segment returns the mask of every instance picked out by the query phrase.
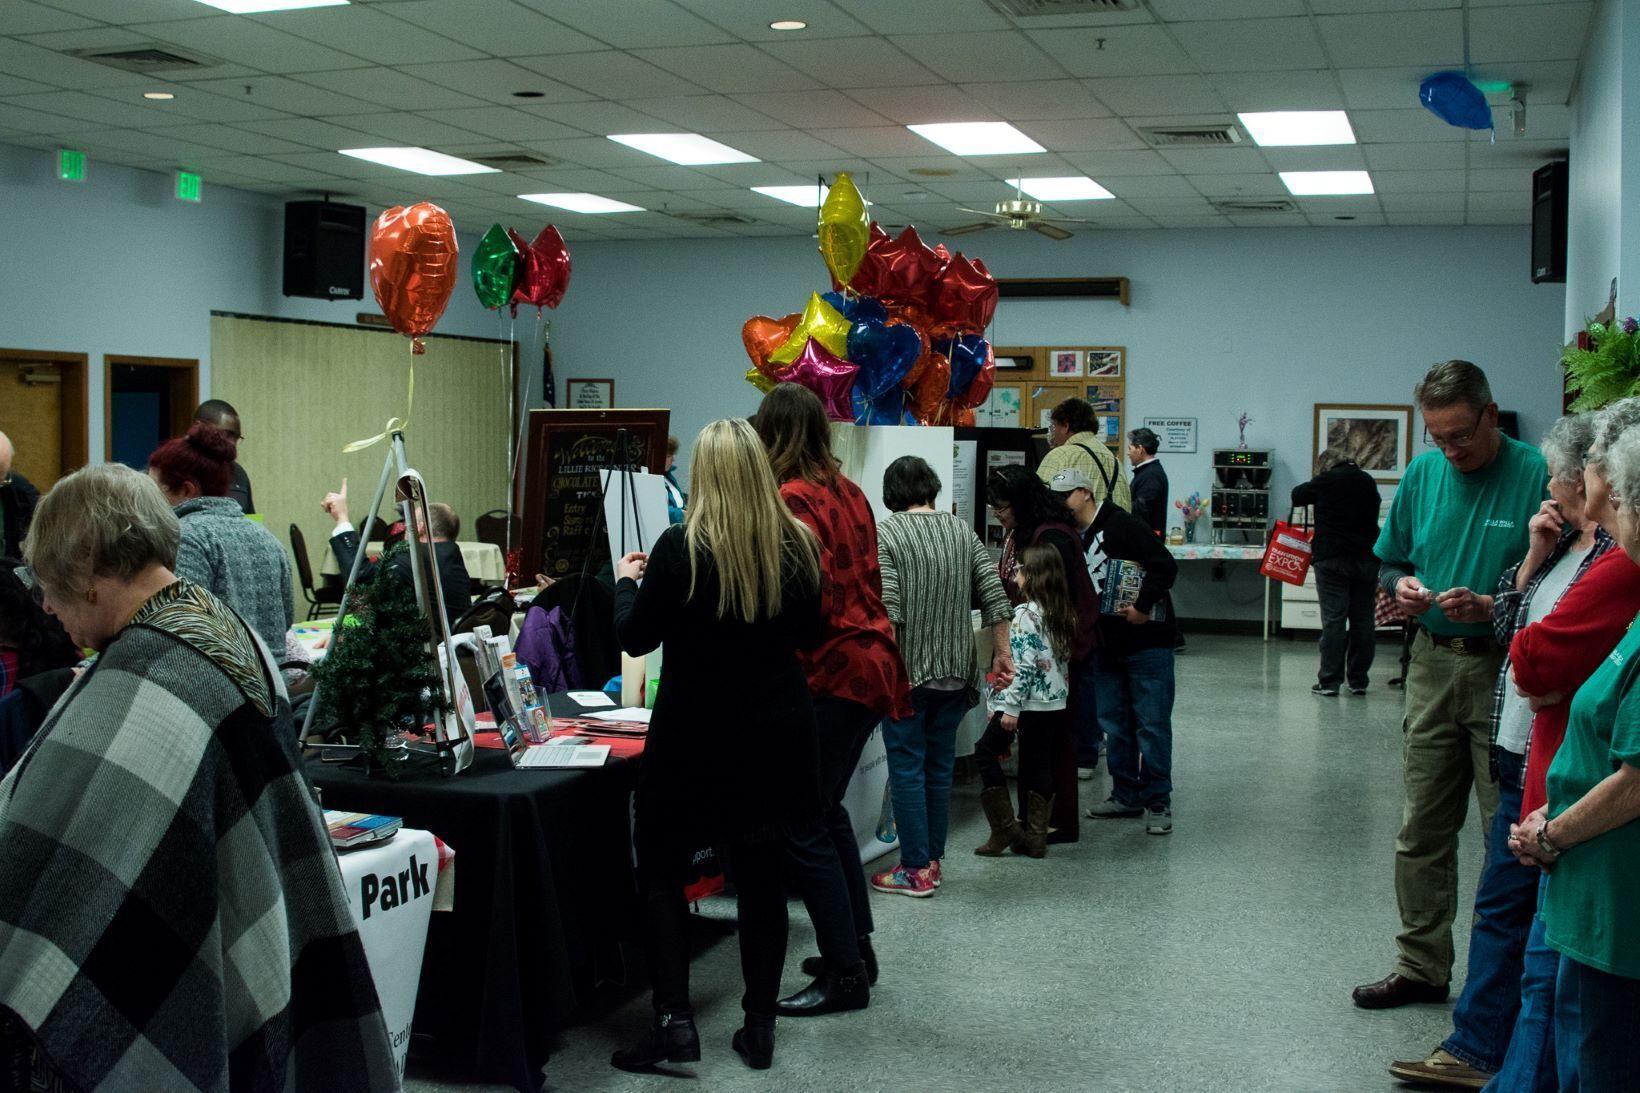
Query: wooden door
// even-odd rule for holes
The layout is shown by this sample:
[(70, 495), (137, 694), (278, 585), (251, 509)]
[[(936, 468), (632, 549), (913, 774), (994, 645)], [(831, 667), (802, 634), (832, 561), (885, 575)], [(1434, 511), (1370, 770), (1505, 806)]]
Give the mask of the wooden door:
[(0, 432), (7, 434), (15, 451), (13, 469), (45, 493), (61, 476), (87, 463), (87, 357), (77, 354), (21, 350), (0, 350)]

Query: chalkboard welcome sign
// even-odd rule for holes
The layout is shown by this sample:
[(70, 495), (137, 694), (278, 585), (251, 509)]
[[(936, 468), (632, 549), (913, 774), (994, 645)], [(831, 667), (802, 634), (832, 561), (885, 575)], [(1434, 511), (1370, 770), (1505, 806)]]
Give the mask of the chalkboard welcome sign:
[(669, 411), (665, 410), (622, 409), (618, 410), (532, 410), (529, 415), (526, 477), (522, 510), (524, 531), (520, 573), (524, 580), (540, 572), (556, 579), (578, 572), (585, 562), (595, 571), (607, 555), (607, 541), (600, 524), (600, 470), (617, 465), (616, 438), (625, 430), (625, 461), (636, 470), (645, 469), (658, 474), (664, 472)]

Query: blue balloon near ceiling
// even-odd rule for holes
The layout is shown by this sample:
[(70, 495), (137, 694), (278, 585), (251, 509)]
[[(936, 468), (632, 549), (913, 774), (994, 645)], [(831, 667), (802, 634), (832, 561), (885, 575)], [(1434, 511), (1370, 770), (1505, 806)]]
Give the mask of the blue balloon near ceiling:
[(1420, 84), (1419, 101), (1424, 107), (1450, 125), (1478, 130), (1491, 129), (1493, 125), (1492, 113), (1483, 93), (1464, 74), (1454, 71), (1442, 71), (1428, 77)]

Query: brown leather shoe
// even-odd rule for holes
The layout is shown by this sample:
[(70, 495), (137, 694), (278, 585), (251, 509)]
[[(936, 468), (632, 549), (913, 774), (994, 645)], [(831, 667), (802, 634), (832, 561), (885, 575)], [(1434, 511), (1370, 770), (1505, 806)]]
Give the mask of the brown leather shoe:
[(1356, 987), (1352, 994), (1354, 1004), (1360, 1008), (1373, 1009), (1388, 1009), (1414, 1003), (1437, 1003), (1445, 1001), (1449, 994), (1449, 986), (1430, 984), (1403, 976), (1398, 973), (1393, 973), (1380, 981)]
[(1418, 1061), (1396, 1061), (1388, 1068), (1391, 1074), (1401, 1080), (1420, 1084), (1470, 1089), (1483, 1089), (1493, 1075), (1470, 1066), (1448, 1052), (1437, 1048), (1425, 1059)]

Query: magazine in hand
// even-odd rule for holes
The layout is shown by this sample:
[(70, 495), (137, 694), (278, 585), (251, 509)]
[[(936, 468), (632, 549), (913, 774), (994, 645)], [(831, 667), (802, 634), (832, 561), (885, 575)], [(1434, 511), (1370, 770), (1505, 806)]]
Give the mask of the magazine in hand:
[[(1110, 558), (1105, 563), (1102, 581), (1100, 585), (1100, 613), (1114, 616), (1137, 601), (1146, 571), (1141, 565), (1129, 560)], [(1153, 606), (1151, 621), (1166, 621), (1166, 602), (1164, 597)]]

